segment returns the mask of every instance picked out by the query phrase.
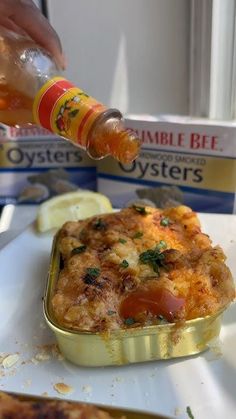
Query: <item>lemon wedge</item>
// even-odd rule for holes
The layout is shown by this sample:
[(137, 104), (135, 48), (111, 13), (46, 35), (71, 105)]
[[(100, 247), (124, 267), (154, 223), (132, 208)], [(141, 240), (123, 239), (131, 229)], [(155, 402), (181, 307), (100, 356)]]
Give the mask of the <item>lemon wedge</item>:
[(79, 190), (56, 196), (42, 203), (39, 207), (38, 213), (36, 221), (37, 228), (39, 232), (44, 232), (54, 228), (59, 228), (67, 221), (75, 221), (87, 218), (88, 217), (99, 214), (107, 213), (112, 211), (112, 206), (110, 200), (104, 195), (96, 192)]

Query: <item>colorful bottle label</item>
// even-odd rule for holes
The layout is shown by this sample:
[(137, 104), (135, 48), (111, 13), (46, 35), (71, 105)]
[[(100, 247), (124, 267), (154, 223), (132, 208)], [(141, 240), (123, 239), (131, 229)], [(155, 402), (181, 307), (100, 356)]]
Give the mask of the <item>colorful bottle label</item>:
[(42, 87), (36, 95), (33, 107), (33, 113), (35, 122), (48, 130), (68, 139), (84, 148), (87, 146), (87, 142), (88, 134), (92, 125), (99, 115), (107, 109), (104, 105), (100, 103), (65, 79), (60, 77), (55, 77), (42, 86)]

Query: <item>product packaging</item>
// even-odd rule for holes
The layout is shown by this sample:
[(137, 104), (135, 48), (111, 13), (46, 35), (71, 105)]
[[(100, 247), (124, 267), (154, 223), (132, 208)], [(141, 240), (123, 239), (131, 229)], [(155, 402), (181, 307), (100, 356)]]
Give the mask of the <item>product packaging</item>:
[(0, 205), (11, 203), (24, 204), (38, 204), (51, 197), (62, 193), (72, 191), (79, 188), (96, 190), (96, 161), (90, 159), (86, 153), (63, 139), (48, 132), (47, 130), (33, 126), (25, 128), (20, 128), (10, 127), (0, 124)]
[(98, 163), (98, 191), (104, 193), (112, 200), (113, 205), (118, 208), (127, 205), (134, 200), (146, 199), (149, 204), (153, 203), (159, 207), (163, 207), (184, 204), (199, 212), (228, 213), (236, 212), (235, 198), (236, 190), (236, 123), (228, 121), (214, 121), (203, 119), (165, 115), (157, 117), (128, 115), (125, 120), (127, 129), (134, 130), (142, 140), (142, 148), (139, 156), (132, 164), (126, 165), (117, 162), (111, 159), (106, 159)]

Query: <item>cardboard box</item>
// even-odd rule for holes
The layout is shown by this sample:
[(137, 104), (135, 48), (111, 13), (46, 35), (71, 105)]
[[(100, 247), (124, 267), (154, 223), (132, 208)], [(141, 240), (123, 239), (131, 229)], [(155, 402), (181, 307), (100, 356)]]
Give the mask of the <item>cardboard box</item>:
[(52, 196), (80, 188), (96, 190), (96, 162), (90, 159), (84, 151), (74, 146), (69, 142), (57, 136), (51, 134), (42, 128), (34, 127), (20, 128), (10, 127), (0, 124), (0, 205), (11, 203), (37, 204)]
[(167, 116), (154, 117), (146, 116), (131, 116), (126, 116), (126, 126), (136, 132), (142, 140), (142, 146), (140, 154), (136, 161), (129, 165), (124, 165), (111, 159), (102, 160), (98, 165), (98, 190), (109, 197), (115, 207), (122, 207), (131, 201), (143, 198), (153, 202), (158, 206), (163, 207), (171, 205), (185, 204), (200, 212), (229, 213), (236, 212), (235, 198), (236, 186), (236, 123), (195, 119), (189, 117)]

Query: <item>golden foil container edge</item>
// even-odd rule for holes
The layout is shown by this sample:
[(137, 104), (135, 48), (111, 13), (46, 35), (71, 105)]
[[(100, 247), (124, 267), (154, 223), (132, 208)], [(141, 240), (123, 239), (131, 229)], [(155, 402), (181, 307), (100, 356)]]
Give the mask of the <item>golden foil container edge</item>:
[(159, 360), (183, 357), (197, 354), (207, 349), (212, 340), (219, 336), (221, 325), (221, 315), (224, 309), (212, 315), (187, 321), (181, 326), (174, 324), (168, 324), (139, 327), (132, 327), (104, 333), (69, 330), (59, 325), (53, 316), (51, 302), (60, 269), (60, 254), (58, 246), (59, 235), (57, 234), (54, 239), (52, 249), (49, 271), (44, 299), (44, 315), (47, 323), (55, 334), (59, 348), (64, 357), (73, 363), (78, 365), (91, 367), (102, 366), (121, 365), (155, 360)]

